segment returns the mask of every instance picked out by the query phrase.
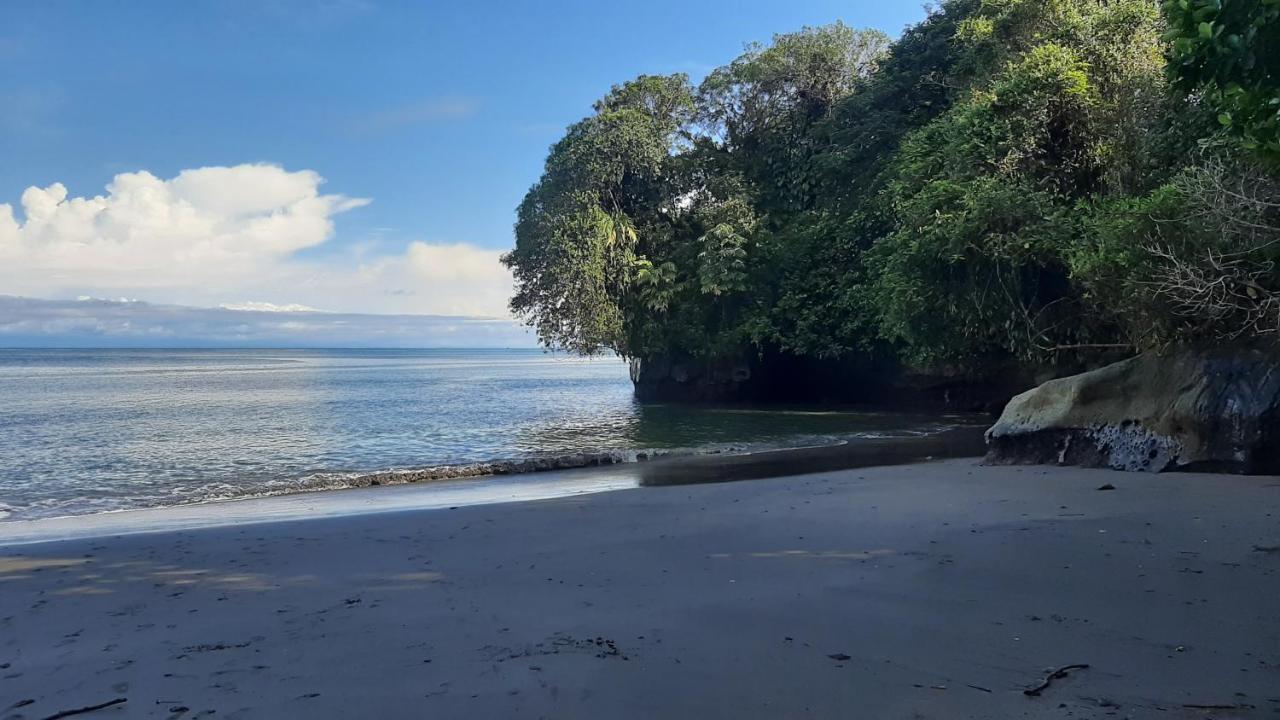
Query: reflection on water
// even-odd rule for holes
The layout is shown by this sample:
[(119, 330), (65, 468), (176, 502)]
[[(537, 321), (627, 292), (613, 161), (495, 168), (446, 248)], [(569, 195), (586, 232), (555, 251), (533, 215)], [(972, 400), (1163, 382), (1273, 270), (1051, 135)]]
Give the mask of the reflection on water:
[(706, 456), (683, 458), (678, 461), (649, 463), (638, 467), (637, 472), (641, 486), (662, 486), (734, 481), (832, 471), (851, 468), (903, 464), (935, 459), (978, 456), (984, 452), (983, 427), (974, 425), (949, 428), (930, 435), (856, 438), (825, 446), (760, 451), (723, 456)]
[(892, 412), (859, 408), (811, 410), (783, 407), (715, 406), (641, 404), (628, 397), (625, 407), (616, 408), (617, 412), (584, 417), (579, 424), (550, 419), (521, 429), (517, 445), (528, 454), (551, 451), (627, 448), (726, 448), (743, 445), (791, 447), (797, 444), (830, 444), (854, 436), (865, 438), (907, 438), (937, 433), (945, 428), (984, 423), (985, 417), (966, 414), (946, 415)]
[(633, 398), (625, 364), (617, 359), (582, 360), (533, 351), (279, 350), (156, 351), (0, 350), (0, 519), (32, 518), (181, 503), (283, 491), (316, 474), (377, 471), (584, 452), (687, 448), (751, 449), (928, 435), (974, 420), (838, 410), (711, 408), (639, 405)]

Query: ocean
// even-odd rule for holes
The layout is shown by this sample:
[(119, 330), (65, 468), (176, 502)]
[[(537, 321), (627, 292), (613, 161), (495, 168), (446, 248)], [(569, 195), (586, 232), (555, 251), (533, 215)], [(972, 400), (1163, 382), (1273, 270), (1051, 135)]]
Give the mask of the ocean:
[(580, 358), (529, 350), (0, 350), (0, 522), (291, 493), (366, 484), (370, 475), (407, 470), (466, 468), (478, 463), (562, 458), (585, 453), (619, 463), (665, 454), (725, 453), (925, 436), (975, 422), (971, 417), (898, 414), (853, 408), (703, 407), (640, 404), (634, 400), (625, 362), (617, 358)]

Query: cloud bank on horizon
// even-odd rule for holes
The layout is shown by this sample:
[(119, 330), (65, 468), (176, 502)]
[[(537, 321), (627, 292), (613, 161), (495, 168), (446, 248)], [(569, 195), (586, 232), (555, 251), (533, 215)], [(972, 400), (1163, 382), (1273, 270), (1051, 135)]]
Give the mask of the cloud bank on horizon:
[(464, 243), (440, 244), (414, 240), (397, 253), (375, 252), (357, 243), (318, 253), (334, 235), (334, 216), (369, 204), (369, 199), (321, 193), (322, 176), (311, 170), (289, 171), (270, 163), (188, 169), (166, 180), (145, 171), (117, 174), (101, 196), (72, 198), (63, 184), (28, 188), (20, 198), (20, 214), (11, 203), (0, 203), (0, 292), (10, 295), (64, 299), (82, 296), (139, 298), (156, 303), (252, 310), (317, 308), (347, 314), (445, 315), (508, 318), (506, 304), (512, 289), (511, 273), (499, 263), (500, 252)]
[(367, 315), (347, 313), (325, 313), (260, 303), (245, 307), (200, 308), (135, 301), (86, 298), (71, 300), (46, 300), (0, 295), (0, 348), (29, 347), (155, 348), (164, 347), (238, 347), (529, 348), (537, 346), (527, 329), (510, 319), (425, 315)]

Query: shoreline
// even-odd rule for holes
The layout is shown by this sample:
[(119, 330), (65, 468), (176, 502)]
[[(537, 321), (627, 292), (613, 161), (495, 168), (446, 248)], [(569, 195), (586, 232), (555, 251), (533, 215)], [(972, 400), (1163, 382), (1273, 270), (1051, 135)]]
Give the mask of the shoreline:
[(573, 464), (554, 457), (532, 468), (524, 461), (473, 464), (449, 468), (498, 469), (490, 473), (433, 475), (436, 468), (351, 474), (357, 483), (186, 503), (39, 518), (0, 519), (0, 547), (66, 539), (156, 532), (335, 516), (525, 501), (651, 486), (746, 481), (788, 475), (980, 455), (981, 429), (959, 425), (932, 434), (909, 437), (864, 438), (827, 445), (757, 449), (736, 452), (670, 453), (630, 460), (603, 461), (614, 456), (601, 453), (564, 456), (577, 459)]
[[(986, 467), (969, 458), (737, 482), (650, 486), (633, 492), (601, 492), (534, 501), (322, 517), (0, 547), (0, 695), (8, 717), (37, 718), (126, 696), (102, 718), (578, 717), (1201, 718), (1265, 717), (1280, 709), (1280, 624), (1273, 607), (1280, 590), (1280, 478), (1182, 474), (1153, 475), (1054, 467)], [(1034, 698), (1024, 695), (1051, 667), (1088, 662)]]

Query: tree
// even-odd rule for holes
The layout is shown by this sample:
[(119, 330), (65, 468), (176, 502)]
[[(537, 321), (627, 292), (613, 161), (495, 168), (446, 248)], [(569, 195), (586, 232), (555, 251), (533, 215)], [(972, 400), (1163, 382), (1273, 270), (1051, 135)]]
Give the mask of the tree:
[(1248, 343), (1280, 334), (1280, 210), (1275, 167), (1277, 0), (1169, 0), (1114, 0), (944, 0), (897, 41), (838, 23), (778, 35), (710, 73), (695, 92), (683, 76), (645, 76), (615, 88), (551, 150), (544, 175), (520, 206), (516, 249), (506, 257), (519, 283), (512, 307), (537, 327), (545, 343), (586, 353), (606, 348), (631, 356), (669, 355), (714, 360), (777, 352), (827, 359), (870, 353), (920, 366), (980, 369), (1015, 361), (1031, 367), (1100, 353), (1211, 337)]
[(1153, 112), (1133, 113), (1134, 108), (1159, 106), (1158, 16), (1150, 2), (1099, 3), (1082, 0), (1052, 0), (1046, 3), (986, 0), (960, 25), (959, 38), (975, 47), (975, 55), (960, 66), (986, 72), (1000, 55), (1005, 62), (994, 78), (972, 84), (966, 98), (936, 120), (906, 138), (893, 163), (889, 195), (893, 202), (893, 229), (871, 250), (871, 304), (881, 315), (881, 335), (900, 344), (905, 357), (913, 362), (981, 365), (993, 358), (1013, 357), (1029, 363), (1044, 360), (1063, 347), (1113, 342), (1115, 331), (1110, 319), (1093, 312), (1072, 278), (1068, 255), (1082, 233), (1080, 221), (1091, 204), (1108, 195), (1143, 187), (1148, 150), (1143, 139), (1153, 135)]
[(633, 309), (627, 305), (635, 263), (648, 246), (659, 245), (670, 226), (664, 212), (671, 198), (667, 181), (670, 158), (692, 111), (692, 89), (684, 75), (662, 77), (644, 76), (615, 88), (595, 106), (595, 114), (570, 127), (565, 137), (551, 149), (542, 178), (527, 194), (518, 211), (515, 249), (502, 258), (512, 270), (518, 286), (510, 308), (534, 326), (544, 344), (587, 354), (609, 349), (626, 354), (629, 350), (628, 327)]
[(1280, 0), (1165, 0), (1163, 7), (1169, 23), (1167, 39), (1171, 41), (1169, 73), (1180, 88), (1188, 93), (1198, 93), (1218, 114), (1219, 121), (1226, 130), (1240, 139), (1245, 147), (1273, 166), (1280, 165)]
[(734, 61), (711, 72), (698, 88), (699, 118), (705, 132), (720, 143), (747, 178), (761, 186), (763, 202), (788, 210), (807, 206), (817, 190), (804, 165), (816, 147), (809, 128), (828, 116), (834, 105), (872, 74), (890, 42), (886, 34), (876, 30), (855, 30), (838, 22), (823, 27), (807, 27), (794, 33), (776, 35), (769, 46), (753, 44)]

